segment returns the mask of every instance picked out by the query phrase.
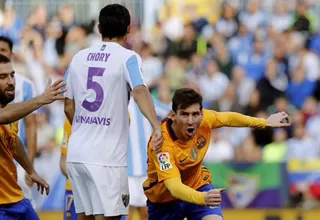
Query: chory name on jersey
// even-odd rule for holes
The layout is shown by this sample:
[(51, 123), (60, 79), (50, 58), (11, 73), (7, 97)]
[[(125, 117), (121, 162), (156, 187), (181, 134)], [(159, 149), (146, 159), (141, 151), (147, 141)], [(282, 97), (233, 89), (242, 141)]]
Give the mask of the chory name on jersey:
[(99, 53), (89, 53), (87, 57), (87, 61), (92, 61), (107, 62), (108, 59), (110, 55), (110, 53), (103, 53), (97, 52)]
[(87, 124), (94, 124), (98, 125), (109, 126), (111, 121), (111, 119), (110, 118), (98, 117), (82, 116), (76, 116), (76, 123)]

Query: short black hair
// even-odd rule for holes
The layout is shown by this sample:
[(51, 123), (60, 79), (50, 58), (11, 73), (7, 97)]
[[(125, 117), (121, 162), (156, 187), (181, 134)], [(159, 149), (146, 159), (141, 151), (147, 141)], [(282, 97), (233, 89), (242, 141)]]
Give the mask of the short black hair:
[(201, 95), (193, 89), (189, 88), (183, 88), (175, 90), (172, 100), (172, 110), (176, 113), (178, 109), (182, 109), (183, 110), (194, 104), (198, 104), (200, 105), (200, 109), (201, 111), (203, 107), (202, 102), (203, 99)]
[(110, 4), (101, 9), (99, 16), (100, 31), (103, 38), (108, 38), (110, 39), (120, 37), (124, 37), (127, 33), (128, 26), (129, 26), (131, 21), (130, 14), (127, 8), (119, 4)]
[(0, 55), (0, 63), (11, 63), (11, 62), (9, 58), (1, 54)]
[(5, 36), (0, 36), (0, 42), (4, 42), (8, 44), (10, 51), (11, 52), (12, 52), (13, 46), (13, 41), (9, 38)]

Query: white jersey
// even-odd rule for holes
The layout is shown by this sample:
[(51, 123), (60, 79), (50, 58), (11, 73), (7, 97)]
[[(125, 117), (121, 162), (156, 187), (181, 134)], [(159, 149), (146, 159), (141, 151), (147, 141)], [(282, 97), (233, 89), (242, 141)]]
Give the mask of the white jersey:
[[(13, 102), (13, 103), (17, 103), (26, 101), (35, 97), (36, 96), (36, 92), (35, 87), (33, 82), (26, 77), (17, 73), (15, 75), (15, 98)], [(20, 119), (22, 120), (19, 120), (19, 136), (25, 147), (26, 145), (26, 138), (25, 123), (24, 119)], [(36, 111), (32, 112), (35, 113), (36, 113)]]
[(140, 56), (116, 43), (110, 42), (104, 42), (101, 44), (78, 52), (72, 59), (65, 77), (67, 88), (66, 97), (75, 101), (75, 113), (72, 126), (72, 134), (69, 141), (68, 150), (67, 162), (71, 162), (93, 164), (107, 166), (127, 166), (126, 156), (127, 156), (129, 126), (128, 113), (128, 85), (132, 88), (140, 85), (144, 85), (141, 72), (141, 60)]

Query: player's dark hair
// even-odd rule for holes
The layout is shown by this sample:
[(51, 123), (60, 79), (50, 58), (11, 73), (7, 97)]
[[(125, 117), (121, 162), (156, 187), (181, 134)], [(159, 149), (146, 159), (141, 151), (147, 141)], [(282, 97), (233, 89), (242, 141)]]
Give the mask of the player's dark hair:
[(193, 89), (189, 88), (180, 88), (182, 89), (175, 90), (172, 100), (172, 109), (175, 113), (179, 109), (183, 110), (194, 104), (198, 104), (200, 105), (200, 109), (201, 111), (203, 107), (202, 104), (202, 100), (203, 100), (202, 96)]
[(0, 36), (0, 42), (4, 42), (8, 44), (10, 51), (11, 52), (12, 52), (13, 46), (13, 41), (9, 38), (5, 36)]
[(101, 9), (99, 16), (100, 32), (103, 38), (108, 38), (110, 39), (120, 37), (124, 37), (127, 33), (128, 26), (130, 25), (131, 20), (129, 12), (127, 8), (121, 5), (117, 4), (110, 4)]
[(5, 63), (3, 64), (7, 63), (11, 63), (10, 59), (7, 57), (1, 54), (0, 55), (0, 63)]

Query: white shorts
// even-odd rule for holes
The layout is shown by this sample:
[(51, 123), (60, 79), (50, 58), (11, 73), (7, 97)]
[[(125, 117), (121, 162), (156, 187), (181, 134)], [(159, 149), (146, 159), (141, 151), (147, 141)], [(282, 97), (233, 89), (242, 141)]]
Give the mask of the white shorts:
[(145, 176), (129, 176), (128, 180), (129, 184), (130, 200), (129, 205), (135, 207), (146, 207), (147, 205), (146, 203), (147, 199), (144, 193), (143, 186), (143, 182), (148, 178)]
[(17, 167), (17, 171), (18, 183), (22, 190), (25, 198), (29, 200), (30, 200), (31, 203), (34, 209), (36, 208), (34, 201), (32, 197), (32, 187), (30, 187), (26, 184), (25, 179), (26, 172), (20, 164), (18, 164)]
[(76, 213), (85, 213), (85, 215), (103, 215), (106, 217), (110, 217), (124, 215), (128, 215), (129, 211), (129, 198), (128, 180), (127, 167), (111, 167), (88, 164), (76, 163), (67, 163), (67, 168), (68, 176), (70, 180), (74, 197), (74, 201)]

